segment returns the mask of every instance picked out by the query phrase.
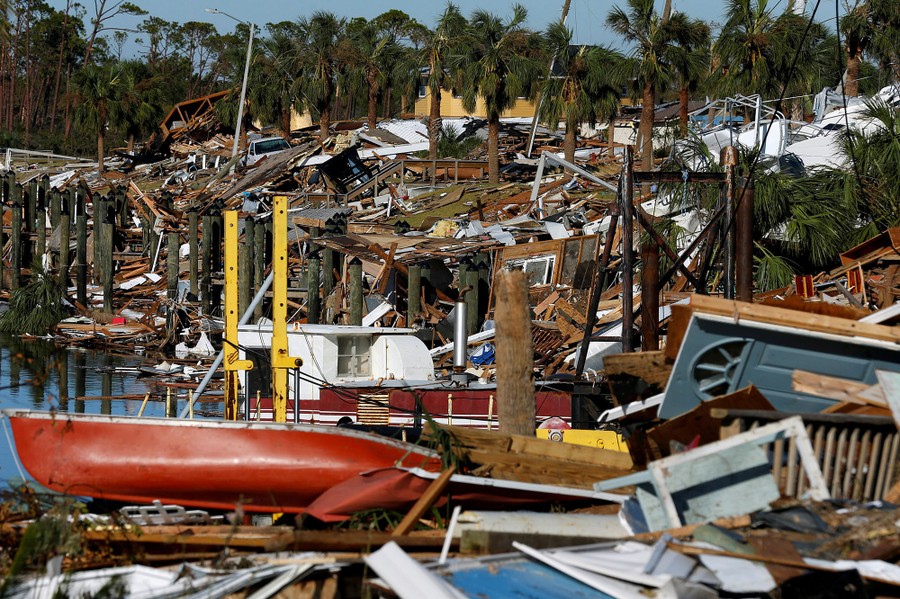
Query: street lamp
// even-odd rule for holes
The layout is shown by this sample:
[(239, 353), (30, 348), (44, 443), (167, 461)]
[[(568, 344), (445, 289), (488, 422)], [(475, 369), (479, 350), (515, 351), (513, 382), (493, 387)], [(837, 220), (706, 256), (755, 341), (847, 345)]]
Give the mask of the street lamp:
[(246, 58), (239, 104), (238, 110), (237, 121), (232, 151), (232, 159), (237, 155), (238, 151), (244, 107), (248, 78), (254, 35), (254, 24), (245, 22), (225, 12), (215, 8), (205, 8), (206, 12), (213, 14), (220, 14), (226, 16), (239, 23), (247, 24), (249, 27), (249, 37)]

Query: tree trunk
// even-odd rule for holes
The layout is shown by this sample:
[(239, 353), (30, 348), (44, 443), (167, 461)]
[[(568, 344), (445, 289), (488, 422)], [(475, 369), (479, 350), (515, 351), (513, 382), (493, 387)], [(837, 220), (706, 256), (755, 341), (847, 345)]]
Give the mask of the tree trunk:
[(494, 185), (499, 184), (499, 130), (500, 120), (499, 116), (496, 112), (492, 112), (489, 117), (488, 124), (488, 155), (489, 177), (489, 184)]
[(688, 131), (688, 117), (689, 93), (688, 88), (685, 86), (680, 88), (679, 93), (679, 119), (681, 136), (686, 138)]
[(51, 120), (50, 127), (51, 131), (55, 131), (55, 124), (58, 102), (64, 51), (67, 44), (68, 30), (67, 24), (69, 15), (70, 5), (70, 0), (66, 1), (66, 9), (63, 22), (63, 32), (60, 43), (58, 57), (57, 66), (55, 74), (55, 81), (51, 112)]
[(860, 53), (857, 48), (849, 48), (848, 52), (847, 73), (844, 88), (845, 95), (849, 97), (857, 97), (859, 88), (859, 79)]
[(323, 142), (330, 136), (330, 113), (331, 109), (330, 102), (321, 106), (320, 115), (320, 141)]
[(567, 118), (564, 140), (564, 156), (565, 160), (571, 163), (574, 163), (575, 157), (576, 139), (577, 133), (577, 124), (573, 123)]
[(645, 84), (642, 96), (642, 106), (639, 131), (641, 145), (638, 149), (641, 157), (641, 171), (648, 172), (653, 170), (653, 146), (652, 139), (654, 119), (655, 93), (654, 85), (651, 83)]
[(132, 154), (134, 148), (135, 140), (135, 132), (129, 132), (127, 138), (127, 153)]
[(101, 124), (98, 132), (97, 139), (98, 163), (98, 168), (101, 173), (105, 171), (104, 157), (105, 125)]
[(282, 135), (289, 142), (291, 138), (291, 112), (290, 105), (286, 107), (282, 107), (280, 113), (280, 123)]
[(367, 121), (369, 130), (374, 131), (377, 127), (377, 102), (379, 89), (377, 83), (377, 75), (373, 73), (367, 74), (368, 90)]
[(429, 158), (433, 160), (438, 159), (438, 145), (441, 133), (442, 126), (441, 111), (441, 91), (439, 87), (430, 97), (430, 107), (428, 127), (429, 139)]
[(70, 96), (71, 66), (71, 64), (67, 65), (66, 78), (66, 88), (64, 96), (65, 97), (64, 138), (68, 139), (70, 134), (71, 126), (70, 103), (71, 105)]

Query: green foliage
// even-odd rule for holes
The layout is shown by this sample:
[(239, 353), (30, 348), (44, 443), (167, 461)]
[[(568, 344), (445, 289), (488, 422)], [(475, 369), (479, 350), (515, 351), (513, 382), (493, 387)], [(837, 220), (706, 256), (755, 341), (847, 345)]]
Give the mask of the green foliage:
[(45, 272), (38, 258), (32, 266), (31, 281), (26, 285), (12, 292), (9, 302), (9, 309), (0, 315), (0, 332), (19, 334), (28, 333), (42, 336), (69, 314), (64, 304), (65, 290), (57, 277)]
[(794, 270), (790, 261), (785, 257), (774, 254), (761, 245), (756, 243), (757, 253), (754, 257), (755, 270), (754, 277), (756, 290), (761, 292), (785, 287), (793, 282)]
[(48, 559), (60, 555), (78, 556), (82, 551), (82, 539), (77, 519), (73, 522), (69, 518), (76, 506), (72, 501), (63, 500), (52, 506), (48, 512), (28, 525), (17, 550), (9, 574), (10, 578), (24, 573), (30, 570), (40, 570), (44, 568)]
[(476, 136), (470, 136), (462, 139), (458, 139), (459, 133), (455, 127), (451, 124), (444, 124), (441, 131), (441, 135), (438, 146), (438, 155), (442, 158), (451, 158), (464, 159), (468, 158), (473, 151), (481, 146), (483, 141)]
[(403, 518), (405, 514), (396, 511), (383, 509), (370, 509), (354, 513), (349, 519), (340, 523), (339, 528), (355, 530), (387, 531), (395, 529)]

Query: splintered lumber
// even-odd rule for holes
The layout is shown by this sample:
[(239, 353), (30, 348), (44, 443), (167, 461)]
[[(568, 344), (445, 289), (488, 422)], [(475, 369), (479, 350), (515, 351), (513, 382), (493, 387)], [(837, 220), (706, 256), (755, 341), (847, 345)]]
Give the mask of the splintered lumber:
[(646, 351), (642, 352), (627, 353), (605, 356), (603, 366), (607, 378), (614, 403), (618, 406), (629, 403), (635, 399), (649, 396), (663, 391), (667, 383), (673, 367), (673, 363), (667, 361), (664, 351)]
[(691, 300), (690, 307), (693, 312), (731, 317), (737, 322), (745, 320), (768, 323), (793, 328), (847, 336), (857, 336), (894, 342), (900, 342), (900, 329), (893, 327), (828, 316), (812, 314), (799, 311), (734, 301), (699, 295), (694, 295)]
[(174, 545), (183, 548), (229, 548), (247, 551), (270, 552), (291, 550), (296, 551), (345, 551), (366, 552), (392, 541), (397, 543), (409, 551), (432, 551), (440, 548), (444, 541), (443, 532), (415, 532), (399, 537), (393, 536), (389, 533), (376, 531), (326, 530), (297, 530), (288, 526), (251, 526), (166, 525), (162, 526), (128, 526), (86, 530), (83, 535), (86, 540), (128, 544), (148, 548)]
[(750, 385), (733, 393), (702, 402), (689, 411), (649, 429), (646, 434), (655, 459), (671, 455), (673, 442), (683, 446), (704, 445), (721, 439), (720, 422), (711, 416), (714, 410), (745, 409), (774, 411), (773, 406), (754, 386)]
[(436, 435), (436, 429), (448, 433), (455, 451), (462, 454), (472, 462), (484, 466), (479, 472), (489, 472), (493, 478), (498, 478), (592, 489), (593, 482), (613, 478), (631, 470), (634, 465), (629, 454), (611, 450), (558, 442), (527, 436), (458, 427), (451, 427), (429, 424), (424, 431), (425, 438), (435, 441), (447, 435)]
[(872, 391), (873, 387), (880, 389), (879, 385), (871, 385), (866, 383), (799, 370), (793, 370), (792, 386), (793, 390), (801, 393), (805, 393), (838, 401), (862, 405), (872, 405), (880, 407), (888, 407), (883, 397), (879, 398), (868, 392)]
[(503, 433), (533, 434), (534, 429), (535, 411), (533, 375), (532, 326), (530, 315), (526, 275), (523, 270), (500, 272), (497, 277), (498, 283), (496, 322), (497, 399), (500, 428)]
[(423, 494), (404, 517), (392, 533), (393, 536), (403, 536), (409, 533), (418, 521), (426, 511), (446, 489), (454, 472), (454, 468), (447, 468), (429, 485)]

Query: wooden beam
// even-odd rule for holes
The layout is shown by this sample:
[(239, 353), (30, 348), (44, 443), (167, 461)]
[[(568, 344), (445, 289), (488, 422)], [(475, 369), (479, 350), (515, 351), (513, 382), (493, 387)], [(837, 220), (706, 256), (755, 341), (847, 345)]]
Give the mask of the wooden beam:
[(392, 536), (405, 536), (413, 529), (415, 525), (425, 512), (446, 489), (454, 472), (454, 468), (447, 468), (432, 482), (406, 515), (404, 517), (392, 533)]
[(813, 314), (800, 311), (755, 304), (750, 304), (695, 294), (692, 298), (690, 305), (693, 312), (718, 315), (731, 317), (737, 322), (744, 320), (774, 324), (792, 328), (846, 336), (856, 336), (900, 343), (900, 328), (867, 323), (848, 319)]

